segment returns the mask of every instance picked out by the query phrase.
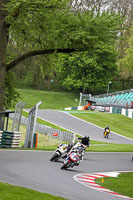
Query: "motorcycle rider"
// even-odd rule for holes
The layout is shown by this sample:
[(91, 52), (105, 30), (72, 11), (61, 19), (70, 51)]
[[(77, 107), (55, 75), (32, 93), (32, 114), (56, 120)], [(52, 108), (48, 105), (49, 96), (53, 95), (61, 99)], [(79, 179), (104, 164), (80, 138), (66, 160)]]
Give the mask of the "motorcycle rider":
[(68, 148), (68, 144), (64, 144), (62, 143), (60, 144), (56, 147), (64, 146), (64, 150), (66, 148)]
[(108, 125), (107, 125), (104, 130), (104, 131), (109, 130), (110, 132), (110, 129)]
[(73, 148), (74, 144), (72, 141), (71, 143), (67, 144), (66, 147), (67, 148), (66, 152), (62, 158), (63, 159), (65, 159), (72, 148)]
[[(88, 148), (90, 144), (90, 138), (86, 136), (82, 137), (79, 137), (75, 139), (80, 140), (81, 140), (81, 144), (84, 146), (85, 150), (87, 146)], [(68, 144), (67, 151), (67, 153), (75, 146), (77, 142), (73, 143)]]
[(77, 139), (82, 141), (81, 142), (85, 147), (89, 147), (90, 143), (90, 138), (86, 136), (84, 137), (80, 137)]
[(56, 161), (63, 157), (63, 155), (65, 155), (67, 151), (68, 145), (69, 144), (64, 144), (62, 143), (58, 145), (56, 150), (55, 150), (53, 155), (51, 159), (49, 160), (52, 161)]
[(108, 129), (110, 133), (110, 129), (108, 125), (107, 125), (104, 130), (104, 138), (105, 136), (105, 131), (106, 133)]
[[(76, 138), (78, 140), (82, 140), (80, 141), (81, 145), (78, 147), (79, 151), (79, 162), (78, 160), (77, 164), (78, 166), (80, 161), (81, 163), (83, 160), (84, 155), (85, 151), (86, 148), (89, 147), (90, 143), (90, 138), (86, 136), (82, 137)], [(73, 143), (71, 143), (68, 145), (67, 152), (65, 156), (62, 157), (65, 158), (66, 158), (70, 151), (75, 149), (77, 142)]]
[(79, 154), (80, 154), (79, 158), (79, 162), (78, 160), (77, 165), (81, 162), (83, 161), (84, 153), (85, 153), (85, 149), (90, 146), (90, 138), (86, 136), (82, 137), (79, 137), (78, 140), (81, 140), (82, 147), (84, 148), (84, 151), (81, 147), (79, 150)]

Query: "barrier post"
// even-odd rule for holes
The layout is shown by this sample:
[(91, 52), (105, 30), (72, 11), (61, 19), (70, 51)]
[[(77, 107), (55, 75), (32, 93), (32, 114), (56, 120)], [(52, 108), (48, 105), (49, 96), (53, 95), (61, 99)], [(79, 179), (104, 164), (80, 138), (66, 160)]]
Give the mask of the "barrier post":
[(36, 148), (37, 148), (38, 144), (38, 135), (39, 134), (35, 133), (34, 134), (33, 147)]
[(35, 147), (36, 149), (38, 146), (38, 134), (36, 132), (36, 136)]
[(49, 140), (49, 133), (47, 133), (46, 140), (46, 146), (48, 146)]

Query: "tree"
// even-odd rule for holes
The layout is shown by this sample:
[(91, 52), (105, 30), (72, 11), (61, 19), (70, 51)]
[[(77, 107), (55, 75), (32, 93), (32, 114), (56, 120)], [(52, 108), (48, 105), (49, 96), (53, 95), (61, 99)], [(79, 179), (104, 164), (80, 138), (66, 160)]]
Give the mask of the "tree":
[[(108, 37), (100, 35), (101, 44), (97, 41), (99, 40), (100, 26), (95, 35), (91, 35), (91, 30), (93, 30), (96, 24), (93, 23), (93, 17), (96, 13), (94, 11), (90, 13), (92, 17), (91, 23), (87, 22), (87, 14), (83, 12), (78, 12), (76, 13), (72, 11), (71, 7), (69, 7), (68, 0), (9, 0), (0, 0), (0, 42), (0, 62), (0, 110), (3, 110), (5, 91), (5, 77), (7, 72), (12, 69), (21, 62), (26, 59), (37, 55), (41, 55), (57, 53), (67, 53), (85, 51), (93, 52), (101, 49), (106, 52), (107, 48), (103, 47), (103, 42)], [(116, 20), (115, 25), (116, 23), (117, 28), (113, 26), (114, 30), (110, 26), (105, 30), (108, 36), (110, 35), (109, 40), (115, 41), (110, 38), (117, 35), (119, 28), (120, 19), (118, 15), (112, 14), (110, 20)], [(15, 57), (9, 56), (7, 59), (8, 51), (8, 44), (10, 37), (14, 45), (18, 51)], [(107, 19), (106, 24), (111, 23)], [(94, 40), (96, 42), (93, 44)], [(111, 33), (115, 33), (114, 35)]]
[[(79, 89), (85, 92), (98, 90), (102, 91), (101, 90), (106, 87), (109, 80), (113, 80), (117, 73), (117, 67), (116, 63), (117, 59), (117, 54), (115, 48), (116, 39), (118, 38), (118, 16), (113, 13), (104, 12), (101, 14), (95, 14), (95, 11), (87, 11), (84, 15), (84, 20), (79, 28), (82, 30), (72, 37), (78, 40), (77, 37), (80, 38), (80, 41), (84, 41), (83, 44), (87, 41), (86, 37), (89, 37), (89, 41), (88, 45), (91, 45), (91, 50), (78, 53), (73, 53), (66, 55), (61, 56), (61, 60), (57, 66), (57, 74), (61, 82), (66, 88), (70, 90), (75, 89)], [(81, 27), (84, 26), (84, 29)]]
[(123, 50), (125, 50), (125, 54), (124, 54), (123, 58), (119, 59), (118, 64), (120, 72), (121, 77), (123, 80), (127, 80), (133, 83), (133, 25), (130, 30), (130, 35), (127, 40), (128, 47)]
[(132, 23), (133, 19), (133, 1), (131, 0), (111, 0), (110, 1), (106, 0), (81, 0), (79, 1), (71, 0), (71, 4), (73, 5), (73, 9), (76, 11), (80, 9), (81, 10), (90, 10), (95, 9), (95, 13), (100, 12), (102, 13), (104, 10), (107, 11), (111, 12), (112, 11), (116, 13), (121, 13), (121, 15), (124, 19), (121, 24), (121, 27), (123, 27), (119, 33), (120, 37), (121, 35), (121, 39), (117, 45), (117, 49), (119, 52), (119, 57), (123, 58), (122, 57), (124, 53), (123, 49), (126, 47), (127, 47), (127, 43), (125, 39), (125, 37), (129, 35), (129, 29)]
[(72, 55), (64, 56), (63, 61), (63, 65), (57, 68), (58, 72), (57, 75), (58, 75), (61, 82), (68, 90), (79, 89), (84, 92), (104, 91), (105, 87), (106, 87), (109, 80), (113, 80), (113, 78), (117, 73), (117, 68), (115, 63), (116, 61), (116, 56), (108, 52), (95, 53), (95, 55), (91, 56), (90, 56), (88, 52), (83, 52), (85, 53), (73, 53)]
[[(27, 0), (29, 1), (23, 0), (10, 0), (12, 1), (4, 0), (0, 0), (0, 42), (0, 59), (0, 110), (3, 110), (5, 91), (5, 80), (6, 72), (8, 71), (25, 59), (37, 55), (50, 54), (54, 52), (61, 53), (68, 53), (74, 51), (74, 49), (66, 44), (67, 43), (63, 44), (63, 40), (66, 38), (65, 34), (62, 34), (64, 29), (60, 24), (65, 23), (66, 19), (70, 20), (72, 13), (70, 13), (68, 8), (66, 5), (67, 1), (62, 1), (54, 0), (50, 1), (46, 0)], [(23, 54), (16, 57), (12, 60), (12, 59), (7, 60), (6, 54), (7, 54), (8, 45), (9, 37), (10, 37), (18, 49), (23, 47)], [(24, 53), (25, 48), (30, 50)], [(67, 23), (66, 26), (67, 29)]]
[(6, 5), (7, 1), (7, 0), (6, 1), (2, 0), (0, 0), (0, 42), (1, 40), (0, 45), (0, 110), (4, 109), (3, 108), (4, 100), (4, 92), (5, 82), (6, 66), (6, 52), (8, 40), (8, 26), (5, 21), (5, 19), (7, 15), (7, 11), (3, 10), (3, 6), (4, 2)]

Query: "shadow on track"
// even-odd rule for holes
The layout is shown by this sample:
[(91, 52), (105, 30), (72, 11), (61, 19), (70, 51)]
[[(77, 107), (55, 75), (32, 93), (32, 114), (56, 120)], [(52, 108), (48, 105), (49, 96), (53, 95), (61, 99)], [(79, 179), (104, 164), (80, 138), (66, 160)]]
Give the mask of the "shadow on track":
[(73, 172), (80, 173), (86, 173), (84, 171), (76, 170), (68, 168), (66, 169), (61, 170), (64, 171)]
[(49, 161), (52, 163), (63, 163), (63, 161), (59, 160), (57, 161)]

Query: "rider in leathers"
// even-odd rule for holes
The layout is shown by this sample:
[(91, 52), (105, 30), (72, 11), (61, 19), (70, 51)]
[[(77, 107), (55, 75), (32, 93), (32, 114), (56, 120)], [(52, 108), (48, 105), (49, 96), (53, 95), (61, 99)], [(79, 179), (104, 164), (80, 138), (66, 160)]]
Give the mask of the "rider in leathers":
[[(81, 140), (80, 143), (81, 141), (81, 146), (82, 148), (79, 147), (80, 150), (79, 151), (80, 156), (79, 157), (79, 161), (77, 163), (78, 166), (79, 162), (82, 162), (83, 160), (84, 153), (83, 150), (84, 147), (84, 152), (87, 147), (89, 147), (90, 143), (90, 141), (89, 137), (83, 136), (85, 137), (80, 137), (76, 139)], [(72, 143), (68, 145), (67, 152), (66, 156), (64, 156), (64, 158), (67, 157), (67, 154), (73, 149), (74, 149), (75, 144), (76, 146), (76, 141), (73, 145)]]

